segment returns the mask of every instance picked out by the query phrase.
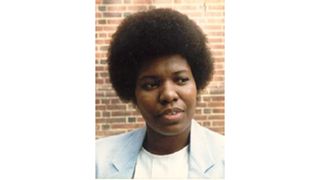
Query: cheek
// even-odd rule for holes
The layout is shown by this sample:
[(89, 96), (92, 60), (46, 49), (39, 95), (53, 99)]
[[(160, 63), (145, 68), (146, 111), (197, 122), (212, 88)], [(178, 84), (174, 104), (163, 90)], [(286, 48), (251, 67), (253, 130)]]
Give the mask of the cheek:
[(190, 104), (196, 104), (197, 94), (197, 90), (195, 84), (191, 84), (188, 88), (186, 88), (184, 92), (185, 96), (185, 97)]
[(153, 95), (144, 93), (136, 93), (136, 103), (137, 107), (142, 114), (144, 116), (148, 114), (153, 112), (153, 107), (155, 107), (155, 100)]
[(186, 97), (185, 95), (187, 105), (188, 105), (189, 112), (193, 114), (195, 110), (197, 102), (197, 90), (195, 85), (191, 87), (190, 87), (186, 93)]

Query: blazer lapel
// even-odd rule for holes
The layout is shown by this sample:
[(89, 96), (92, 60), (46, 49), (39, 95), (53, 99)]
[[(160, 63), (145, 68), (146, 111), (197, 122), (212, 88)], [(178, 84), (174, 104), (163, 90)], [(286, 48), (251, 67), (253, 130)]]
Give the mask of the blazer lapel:
[(201, 128), (199, 124), (196, 121), (192, 120), (191, 134), (190, 137), (190, 150), (189, 169), (189, 176), (190, 178), (197, 177), (195, 178), (203, 177), (207, 177), (206, 172), (212, 168), (214, 168), (215, 162), (215, 161), (210, 152), (209, 153), (209, 148), (207, 147), (207, 143), (212, 143), (207, 140), (205, 135), (203, 133), (200, 128)]
[(134, 172), (136, 161), (144, 139), (146, 130), (145, 127), (140, 129), (127, 138), (127, 139), (123, 144), (122, 148), (119, 151), (114, 157), (112, 161), (115, 171), (114, 177), (123, 178), (132, 178)]

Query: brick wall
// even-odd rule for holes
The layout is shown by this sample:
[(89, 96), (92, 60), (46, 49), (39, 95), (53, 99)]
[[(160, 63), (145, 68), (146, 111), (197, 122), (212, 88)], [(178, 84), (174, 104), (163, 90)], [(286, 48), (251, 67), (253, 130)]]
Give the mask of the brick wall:
[(175, 9), (187, 15), (192, 19), (203, 29), (209, 40), (209, 46), (211, 47), (215, 61), (214, 66), (215, 70), (213, 80), (204, 91), (201, 92), (198, 101), (198, 105), (196, 110), (195, 119), (201, 124), (219, 133), (224, 134), (224, 0), (96, 0), (96, 138), (98, 138), (129, 131), (136, 128), (144, 125), (144, 121), (131, 104), (122, 103), (115, 93), (110, 84), (107, 69), (106, 57), (107, 53), (107, 49), (112, 35), (123, 18), (135, 12), (152, 8), (167, 7)]

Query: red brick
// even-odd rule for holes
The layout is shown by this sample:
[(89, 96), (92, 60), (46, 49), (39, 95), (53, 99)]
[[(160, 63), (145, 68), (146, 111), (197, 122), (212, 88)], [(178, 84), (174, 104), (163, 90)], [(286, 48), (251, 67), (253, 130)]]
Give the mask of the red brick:
[(216, 44), (214, 45), (210, 45), (208, 46), (214, 49), (224, 49), (224, 45), (221, 45), (217, 44), (219, 45)]
[(96, 99), (96, 105), (101, 104), (101, 100), (100, 99)]
[(212, 125), (215, 126), (224, 126), (224, 122), (222, 121), (212, 121)]
[(110, 112), (105, 112), (105, 110), (102, 114), (103, 117), (109, 117), (110, 116)]
[(213, 109), (213, 112), (216, 113), (224, 113), (225, 112), (224, 109)]
[(172, 0), (153, 0), (153, 4), (162, 3), (171, 3), (174, 1)]
[(214, 76), (213, 79), (213, 81), (224, 81), (224, 76)]
[(113, 97), (111, 96), (115, 97), (116, 95), (117, 94), (113, 91), (108, 91), (106, 94), (107, 97)]
[(132, 117), (128, 117), (128, 122), (131, 123), (135, 123), (136, 122), (136, 118)]
[(208, 106), (213, 107), (224, 107), (224, 102), (210, 102), (209, 101)]
[(105, 123), (105, 119), (101, 118), (96, 118), (96, 124), (98, 124)]
[(104, 80), (102, 79), (96, 79), (96, 84), (103, 84)]
[(196, 114), (194, 117), (194, 119), (199, 120), (203, 120), (207, 119), (206, 116), (202, 115), (200, 115)]
[(122, 0), (102, 0), (103, 2), (103, 4), (116, 4), (121, 3)]
[(208, 6), (208, 10), (222, 10), (223, 12), (224, 8), (224, 5), (218, 4), (220, 5), (210, 5)]
[(135, 6), (130, 6), (129, 5), (128, 10), (133, 11), (143, 11), (148, 9), (148, 6), (144, 5), (133, 5)]
[(99, 45), (104, 45), (110, 42), (110, 40), (102, 39), (96, 39), (96, 44)]
[(96, 98), (99, 98), (104, 97), (104, 94), (100, 92), (96, 92)]
[(204, 25), (203, 28), (209, 30), (221, 30), (219, 31), (223, 30), (223, 26), (221, 25)]
[(114, 118), (115, 117), (106, 119), (106, 122), (109, 123), (125, 123), (126, 121), (126, 119), (124, 117)]
[(104, 124), (100, 127), (102, 127), (102, 130), (106, 130), (110, 129), (110, 125), (108, 124)]
[(203, 121), (202, 125), (206, 127), (210, 127), (211, 125), (211, 121)]
[(112, 111), (111, 114), (111, 116), (115, 117), (118, 116), (126, 116), (130, 115), (130, 112), (124, 111)]
[(110, 136), (120, 134), (126, 132), (125, 130), (106, 130), (108, 131), (103, 131), (101, 136), (100, 134), (101, 137), (106, 136)]
[(224, 39), (222, 38), (208, 38), (208, 41), (211, 42), (220, 42), (218, 43), (224, 42)]
[(152, 2), (152, 0), (132, 0), (132, 4), (151, 4)]
[(120, 24), (123, 19), (122, 18), (120, 19), (109, 19), (107, 20), (107, 24), (109, 24), (116, 25), (116, 26)]
[(114, 129), (127, 129), (138, 128), (143, 126), (144, 125), (139, 123), (139, 124), (134, 123), (136, 124), (112, 124), (111, 128)]
[(136, 120), (139, 122), (145, 122), (143, 118), (141, 117), (140, 117)]
[(104, 19), (99, 19), (97, 22), (97, 24), (102, 25), (106, 24), (106, 20)]
[[(208, 119), (214, 120), (223, 120), (224, 119), (224, 115), (212, 115), (208, 117), (210, 118)], [(218, 121), (216, 121), (218, 122), (220, 121)], [(221, 121), (222, 122), (224, 121)]]
[(112, 99), (111, 102), (113, 104), (118, 104), (122, 102), (118, 99)]
[(98, 10), (101, 11), (105, 11), (106, 10), (106, 6), (104, 5), (100, 5), (102, 6), (98, 6)]
[(108, 6), (107, 8), (107, 12), (113, 11), (120, 12), (126, 10), (126, 6)]
[(102, 14), (100, 13), (96, 13), (96, 18), (101, 18), (102, 16)]
[(103, 17), (109, 18), (112, 17), (121, 17), (121, 13), (117, 12), (104, 12), (103, 15)]
[(176, 10), (182, 11), (187, 10), (196, 10), (196, 6), (192, 5), (183, 5), (179, 6), (176, 6)]
[(175, 3), (199, 3), (199, 0), (174, 0)]
[(207, 32), (206, 34), (210, 36), (215, 36), (224, 37), (224, 32), (220, 31), (215, 31), (211, 32)]
[(224, 3), (224, 0), (206, 0), (206, 3)]
[(109, 76), (109, 73), (105, 72), (101, 72), (100, 74), (99, 72), (99, 76), (105, 78)]
[(105, 110), (106, 109), (104, 105), (97, 105), (96, 108), (96, 110)]
[(198, 17), (203, 15), (203, 12), (190, 11), (186, 13), (189, 17)]
[(219, 17), (224, 17), (224, 12), (222, 11), (218, 11), (214, 12), (208, 12), (207, 11), (206, 16)]
[(121, 105), (111, 104), (113, 105), (108, 105), (106, 108), (109, 110), (125, 110), (126, 106), (125, 105)]
[(106, 33), (99, 33), (98, 36), (100, 38), (106, 38), (107, 37)]
[(204, 114), (208, 114), (212, 113), (212, 109), (205, 108), (204, 110), (203, 108), (203, 112)]
[(96, 26), (96, 31), (102, 31), (103, 30), (103, 26)]
[(215, 70), (214, 73), (214, 75), (224, 75), (224, 70)]
[[(216, 61), (220, 61), (224, 62), (224, 58), (223, 58), (225, 54), (224, 53), (223, 49), (221, 50), (213, 50), (213, 54), (215, 58), (214, 59)], [(218, 56), (222, 56), (222, 58), (216, 58)]]
[(219, 70), (220, 69), (224, 69), (224, 63), (215, 63), (214, 66), (215, 69)]
[[(104, 26), (104, 31), (110, 31), (114, 32), (117, 28), (117, 26), (108, 24), (109, 25)], [(108, 43), (109, 45), (110, 40)]]

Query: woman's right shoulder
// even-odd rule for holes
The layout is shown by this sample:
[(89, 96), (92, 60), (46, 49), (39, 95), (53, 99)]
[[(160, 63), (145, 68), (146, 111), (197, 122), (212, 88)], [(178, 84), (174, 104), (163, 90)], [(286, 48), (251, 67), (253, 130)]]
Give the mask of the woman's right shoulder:
[(96, 140), (96, 149), (104, 149), (104, 150), (116, 148), (123, 145), (125, 143), (133, 136), (143, 131), (143, 128), (141, 128), (128, 132), (124, 133), (110, 136), (108, 137), (104, 137)]
[(138, 141), (144, 134), (145, 133), (145, 129), (144, 128), (140, 128), (129, 132), (111, 136), (102, 138), (96, 140), (96, 149), (95, 147), (96, 155), (96, 160), (97, 164), (103, 164), (107, 161), (110, 161), (115, 155), (116, 154), (124, 148), (127, 148), (128, 144)]

